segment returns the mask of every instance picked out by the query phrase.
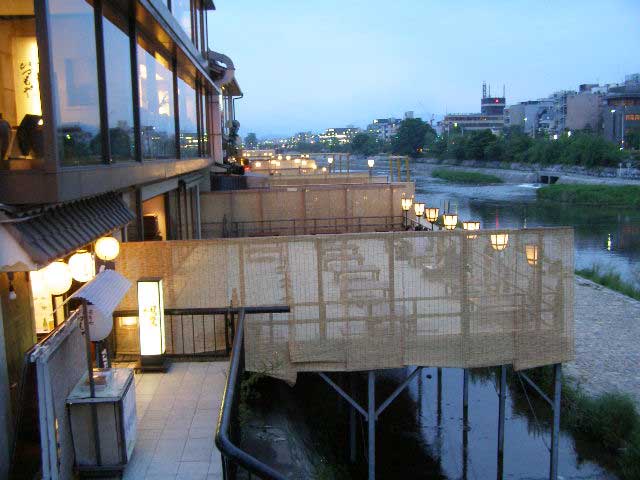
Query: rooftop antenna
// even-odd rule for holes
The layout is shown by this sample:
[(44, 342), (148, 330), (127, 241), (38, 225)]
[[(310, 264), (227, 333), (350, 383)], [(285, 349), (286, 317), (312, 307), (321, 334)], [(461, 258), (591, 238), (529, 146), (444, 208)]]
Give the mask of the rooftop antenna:
[(505, 89), (505, 84), (503, 84), (503, 98), (507, 99), (506, 98)]

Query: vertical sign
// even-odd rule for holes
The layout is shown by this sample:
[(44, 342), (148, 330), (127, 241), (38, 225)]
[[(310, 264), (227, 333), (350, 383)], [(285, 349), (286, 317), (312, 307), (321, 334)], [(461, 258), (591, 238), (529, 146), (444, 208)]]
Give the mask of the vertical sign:
[(39, 73), (38, 50), (36, 39), (34, 36), (17, 36), (13, 38), (12, 50), (16, 107), (16, 123), (19, 124), (26, 114), (42, 115), (39, 84)]

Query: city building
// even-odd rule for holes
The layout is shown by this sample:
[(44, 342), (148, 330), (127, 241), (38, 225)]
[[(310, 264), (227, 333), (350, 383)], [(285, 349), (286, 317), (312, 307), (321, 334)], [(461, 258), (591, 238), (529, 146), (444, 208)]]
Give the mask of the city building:
[(605, 138), (620, 145), (621, 148), (626, 148), (625, 140), (631, 133), (640, 134), (640, 74), (626, 75), (624, 83), (614, 86), (610, 86), (607, 93), (604, 97), (602, 131)]
[(319, 135), (319, 140), (324, 143), (338, 142), (340, 144), (345, 144), (350, 143), (351, 140), (356, 134), (361, 132), (360, 128), (356, 127), (348, 126), (350, 127), (330, 128), (326, 129), (324, 133)]
[(549, 129), (553, 121), (554, 102), (549, 99), (541, 99), (522, 102), (509, 106), (505, 111), (505, 126), (510, 127), (520, 127), (524, 133), (533, 136), (542, 128)]
[(504, 112), (506, 101), (505, 97), (493, 97), (487, 91), (486, 84), (483, 82), (483, 94), (481, 100), (481, 113), (469, 113), (447, 114), (439, 125), (443, 132), (449, 132), (453, 128), (461, 129), (462, 133), (472, 131), (484, 130), (489, 129), (495, 134), (501, 133), (505, 123)]
[(399, 119), (391, 117), (392, 118), (384, 118), (374, 119), (371, 124), (367, 125), (367, 132), (375, 136), (379, 139), (384, 142), (390, 141), (392, 137), (396, 134), (401, 122)]
[[(16, 433), (21, 428), (16, 419), (33, 425), (31, 398), (24, 398), (24, 354), (68, 316), (67, 298), (80, 284), (74, 281), (67, 293), (57, 294), (41, 277), (45, 268), (84, 249), (91, 251), (97, 238), (112, 236), (121, 242), (200, 238), (200, 191), (211, 189), (211, 165), (222, 162), (222, 128), (229, 128), (234, 118), (233, 99), (242, 95), (230, 59), (209, 51), (208, 16), (214, 8), (212, 0), (145, 0), (88, 2), (84, 0), (16, 0), (0, 3), (0, 132), (0, 469), (0, 478), (6, 478)], [(39, 467), (39, 458), (33, 458), (34, 469)]]

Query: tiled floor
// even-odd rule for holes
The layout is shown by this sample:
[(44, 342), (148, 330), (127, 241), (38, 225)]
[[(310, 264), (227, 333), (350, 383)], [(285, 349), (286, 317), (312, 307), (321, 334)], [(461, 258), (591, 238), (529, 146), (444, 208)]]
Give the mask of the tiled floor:
[(174, 362), (167, 373), (148, 373), (136, 375), (136, 394), (138, 423), (137, 440), (133, 455), (122, 478), (129, 480), (157, 479), (192, 480), (210, 480), (222, 478), (220, 454), (214, 445), (214, 434), (228, 366), (228, 362), (196, 362), (190, 363)]

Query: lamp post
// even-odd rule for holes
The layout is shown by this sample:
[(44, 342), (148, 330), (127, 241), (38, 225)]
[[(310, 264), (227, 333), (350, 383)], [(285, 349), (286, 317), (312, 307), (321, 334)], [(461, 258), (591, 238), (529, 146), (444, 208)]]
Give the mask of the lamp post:
[(414, 212), (416, 216), (417, 226), (416, 224), (416, 229), (422, 229), (422, 227), (420, 223), (420, 219), (424, 214), (425, 208), (425, 204), (420, 202), (416, 202), (413, 206), (414, 206)]
[(498, 233), (490, 235), (490, 240), (492, 248), (497, 251), (500, 252), (506, 249), (508, 245), (509, 236), (505, 233)]
[(443, 224), (445, 229), (449, 230), (453, 230), (457, 227), (458, 219), (458, 215), (456, 214), (447, 213), (443, 214)]
[(402, 194), (401, 202), (401, 206), (402, 210), (404, 213), (404, 219), (403, 226), (405, 229), (408, 225), (408, 211), (410, 210), (413, 203), (413, 198), (411, 197), (406, 197), (405, 193)]
[(431, 230), (434, 230), (433, 226), (434, 224), (437, 220), (439, 216), (439, 208), (435, 207), (429, 207), (425, 209), (425, 217), (427, 221), (431, 224)]
[[(469, 231), (475, 231), (480, 229), (480, 222), (476, 221), (467, 221), (463, 222), (463, 229)], [(471, 234), (467, 235), (468, 240), (469, 239), (474, 239), (478, 236), (474, 234)]]
[(333, 172), (332, 171), (332, 165), (334, 160), (332, 156), (330, 156), (327, 158), (327, 162), (329, 166), (329, 173)]
[(372, 175), (372, 171), (375, 161), (373, 158), (369, 158), (367, 161), (368, 166), (369, 170), (369, 181), (371, 182)]

